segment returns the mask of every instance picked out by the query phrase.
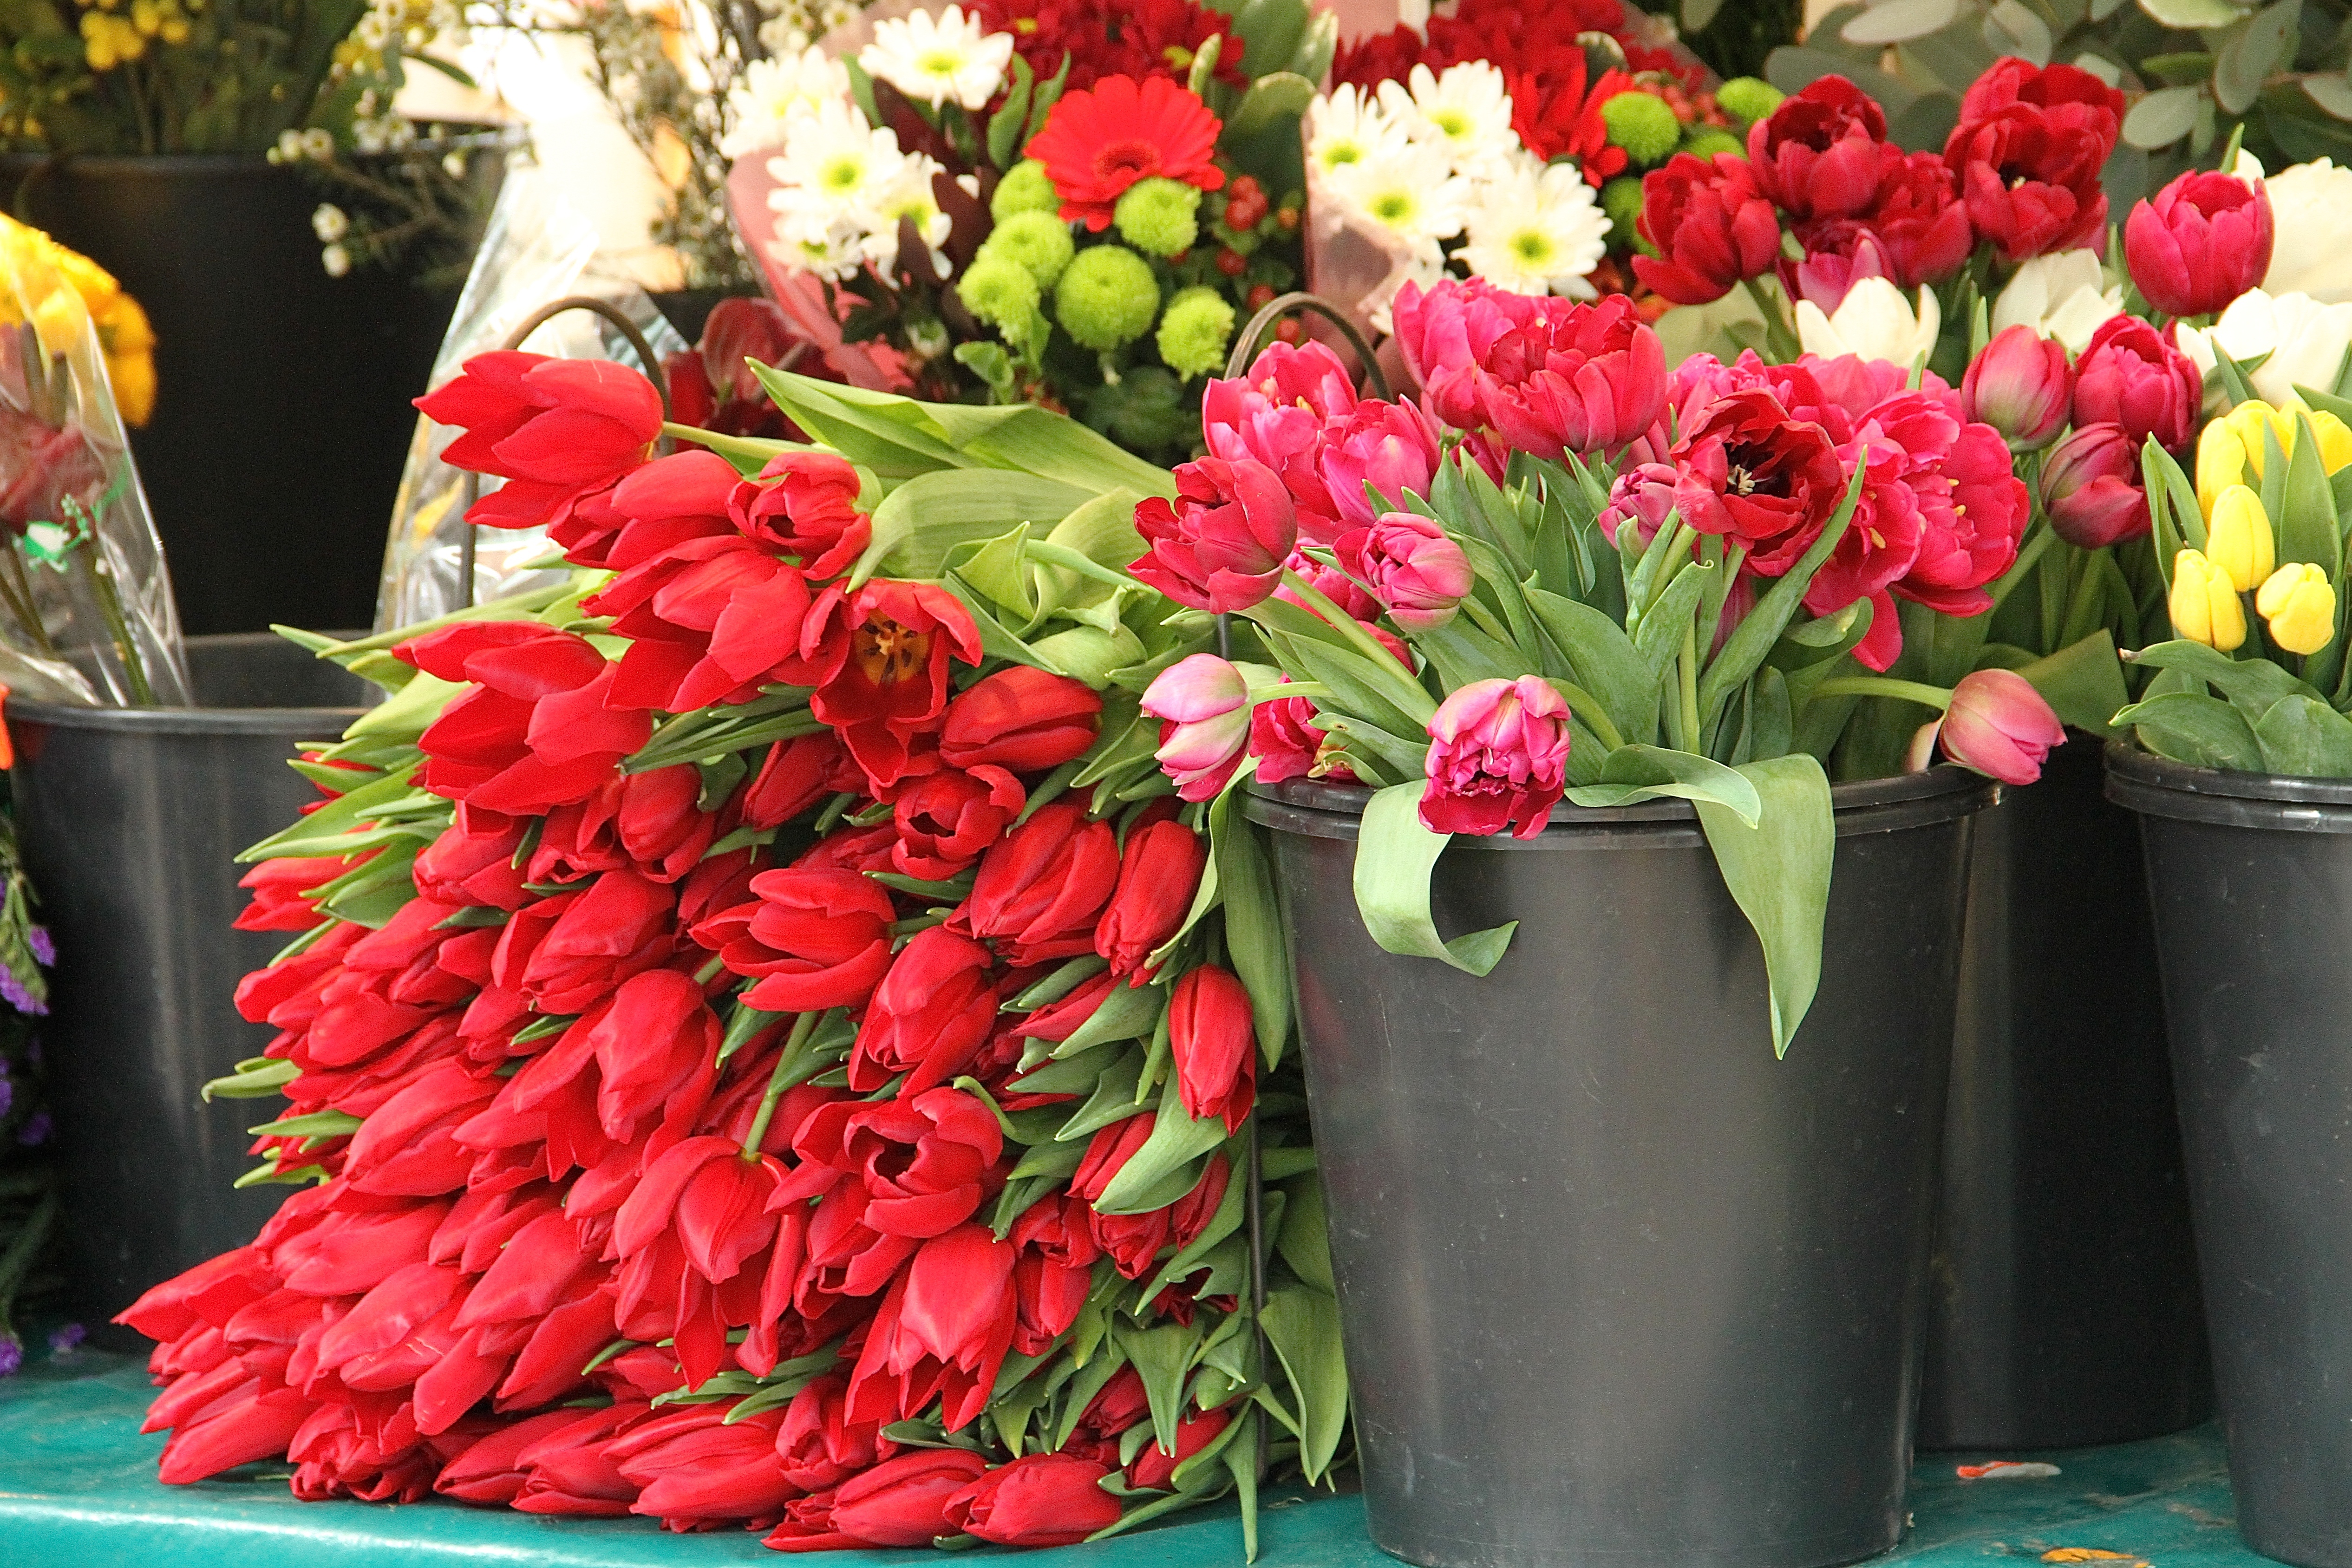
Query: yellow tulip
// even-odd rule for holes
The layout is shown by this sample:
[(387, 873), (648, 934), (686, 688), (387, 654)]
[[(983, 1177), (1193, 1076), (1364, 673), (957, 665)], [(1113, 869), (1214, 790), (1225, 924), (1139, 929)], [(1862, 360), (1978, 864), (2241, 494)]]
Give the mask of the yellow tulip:
[(2308, 655), (2326, 646), (2335, 634), (2336, 600), (2333, 586), (2319, 567), (2310, 563), (2290, 563), (2271, 574), (2257, 592), (2256, 607), (2267, 622), (2273, 640), (2285, 651)]
[[(2199, 437), (2196, 456), (2196, 487), (2202, 513), (2210, 521), (2219, 497), (2225, 489), (2244, 483), (2249, 468), (2245, 445), (2228, 416), (2209, 422)], [(2241, 404), (2231, 416), (2252, 405)], [(2253, 469), (2258, 479), (2259, 466)]]
[(2231, 485), (2261, 483), (2266, 454), (2265, 427), (2275, 433), (2283, 452), (2292, 455), (2297, 435), (2297, 415), (2311, 422), (2325, 471), (2332, 475), (2352, 463), (2352, 428), (2332, 413), (2309, 410), (2297, 402), (2276, 407), (2255, 399), (2236, 405), (2228, 414), (2209, 423), (2200, 436), (2196, 456), (2196, 485), (2200, 506), (2210, 521), (2220, 494)]
[(2168, 607), (2176, 636), (2225, 651), (2234, 650), (2243, 643), (2247, 631), (2242, 605), (2228, 576), (2200, 551), (2185, 548), (2176, 556)]
[(2206, 557), (2227, 575), (2235, 591), (2252, 591), (2271, 575), (2275, 557), (2273, 526), (2256, 492), (2242, 484), (2231, 485), (2217, 497), (2210, 512)]

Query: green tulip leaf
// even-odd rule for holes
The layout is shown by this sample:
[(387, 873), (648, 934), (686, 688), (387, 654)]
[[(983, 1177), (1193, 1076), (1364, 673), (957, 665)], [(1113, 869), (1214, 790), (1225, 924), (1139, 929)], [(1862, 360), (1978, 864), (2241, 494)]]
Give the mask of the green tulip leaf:
[(1740, 771), (1695, 753), (1644, 744), (1630, 744), (1617, 748), (1607, 758), (1600, 783), (1570, 790), (1566, 796), (1575, 805), (1589, 807), (1611, 807), (1668, 797), (1713, 803), (1730, 812), (1744, 827), (1756, 827), (1763, 806), (1756, 784)]
[(1426, 781), (1412, 780), (1377, 791), (1362, 816), (1353, 870), (1353, 883), (1360, 918), (1378, 946), (1394, 954), (1432, 958), (1473, 975), (1486, 975), (1506, 952), (1517, 921), (1464, 935), (1448, 943), (1437, 934), (1431, 906), (1430, 875), (1453, 835), (1433, 832), (1420, 820), (1419, 805)]
[(2352, 777), (2352, 721), (2315, 698), (2297, 694), (2286, 697), (2272, 706), (2253, 726), (2266, 772), (2292, 776), (2323, 778)]
[(1622, 736), (1638, 739), (1654, 735), (1663, 687), (1659, 674), (1645, 662), (1616, 622), (1591, 605), (1538, 587), (1526, 591), (1527, 604), (1542, 631), (1567, 663), (1571, 679), (1597, 700)]
[(2017, 668), (2065, 724), (2102, 737), (2112, 735), (2111, 717), (2131, 700), (2111, 635), (2103, 628), (2052, 654)]
[(1818, 760), (1801, 754), (1751, 762), (1736, 770), (1754, 785), (1761, 808), (1752, 824), (1726, 805), (1702, 799), (1695, 803), (1724, 882), (1758, 935), (1764, 955), (1769, 990), (1769, 1020), (1776, 1056), (1785, 1057), (1818, 989), (1835, 835), (1829, 784)]
[(1341, 1347), (1339, 1310), (1333, 1296), (1304, 1285), (1280, 1288), (1270, 1293), (1259, 1321), (1297, 1397), (1300, 1424), (1300, 1460), (1310, 1485), (1326, 1473), (1346, 1431), (1348, 1405), (1347, 1370)]
[(2261, 745), (2248, 720), (2229, 703), (2199, 692), (2168, 691), (2150, 697), (2118, 712), (2112, 721), (2117, 729), (2131, 728), (2142, 746), (2157, 754), (2195, 766), (2245, 772), (2265, 772)]
[(2298, 694), (2321, 700), (2323, 694), (2267, 658), (2237, 659), (2201, 644), (2177, 638), (2139, 650), (2132, 656), (2132, 662), (2158, 669), (2177, 669), (2220, 690), (2251, 725), (2283, 698)]

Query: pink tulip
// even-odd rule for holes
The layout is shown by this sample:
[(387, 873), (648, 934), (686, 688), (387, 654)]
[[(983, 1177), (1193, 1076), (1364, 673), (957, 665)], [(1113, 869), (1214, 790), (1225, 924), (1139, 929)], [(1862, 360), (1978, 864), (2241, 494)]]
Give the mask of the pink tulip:
[(2038, 780), (2049, 750), (2064, 742), (2064, 727), (2037, 690), (2022, 676), (2010, 670), (1995, 668), (1975, 671), (1958, 681), (1941, 725), (1941, 745), (1948, 759), (2007, 784), (2022, 785)]
[(2187, 446), (2195, 432), (2203, 399), (2202, 374), (2168, 334), (2135, 316), (2116, 316), (2097, 328), (2077, 364), (2073, 416), (2077, 426), (2105, 422), (2120, 426), (2136, 444), (2153, 435), (2164, 447), (2177, 452)]
[(1371, 485), (1392, 504), (1401, 504), (1408, 493), (1426, 499), (1440, 461), (1440, 432), (1433, 420), (1415, 405), (1366, 400), (1346, 418), (1328, 425), (1318, 446), (1318, 466), (1343, 528), (1360, 528), (1373, 521), (1375, 510), (1365, 487)]
[(2194, 171), (2179, 175), (2151, 200), (2136, 204), (2125, 225), (2126, 262), (2135, 284), (2154, 308), (2175, 316), (2211, 315), (2262, 282), (2269, 268), (2275, 239), (2273, 213), (2265, 189), (2221, 172)]
[(2138, 447), (2126, 431), (2113, 424), (2091, 424), (2077, 427), (2048, 455), (2041, 478), (2042, 502), (2061, 539), (2087, 550), (2146, 535), (2150, 526)]
[(1475, 578), (1464, 550), (1435, 521), (1412, 513), (1391, 512), (1342, 537), (1336, 551), (1341, 566), (1352, 577), (1367, 584), (1398, 626), (1409, 633), (1433, 630), (1453, 621), (1462, 600), (1471, 590)]
[(1990, 426), (2003, 436), (2012, 451), (2037, 450), (2052, 442), (2067, 425), (2073, 400), (2074, 375), (2063, 343), (2040, 336), (2031, 327), (2017, 324), (1996, 335), (1969, 367), (1960, 388), (1964, 417)]
[(1513, 680), (1492, 679), (1471, 683), (1448, 695), (1427, 723), (1433, 742), (1426, 765), (1428, 783), (1419, 808), (1423, 823), (1433, 832), (1492, 836), (1515, 820), (1517, 836), (1525, 839), (1541, 833), (1551, 807), (1564, 795), (1566, 761), (1570, 742), (1568, 703), (1550, 684), (1531, 675)]
[(1187, 800), (1208, 800), (1221, 792), (1244, 756), (1250, 731), (1249, 690), (1238, 668), (1223, 658), (1206, 653), (1191, 656), (1162, 672), (1149, 687), (1140, 703), (1144, 711), (1162, 721), (1161, 743), (1157, 755), (1166, 774), (1179, 785), (1179, 795)]
[(1273, 593), (1297, 536), (1297, 505), (1279, 474), (1255, 459), (1224, 460), (1210, 457), (1176, 468), (1177, 500), (1150, 497), (1136, 508), (1135, 524), (1150, 549), (1130, 567), (1132, 574), (1187, 606), (1223, 614), (1252, 607)]

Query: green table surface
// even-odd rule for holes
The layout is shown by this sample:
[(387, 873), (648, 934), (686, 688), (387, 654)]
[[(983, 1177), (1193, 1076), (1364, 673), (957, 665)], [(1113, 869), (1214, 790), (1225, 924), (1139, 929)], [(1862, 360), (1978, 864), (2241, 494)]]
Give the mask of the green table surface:
[[(152, 1473), (162, 1437), (136, 1430), (150, 1391), (140, 1365), (123, 1358), (87, 1352), (35, 1363), (0, 1384), (0, 1568), (268, 1568), (329, 1561), (337, 1568), (443, 1568), (458, 1563), (589, 1568), (701, 1568), (701, 1564), (784, 1563), (749, 1532), (667, 1536), (645, 1521), (560, 1521), (439, 1502), (406, 1506), (297, 1502), (264, 1468), (189, 1488), (163, 1487)], [(2116, 1447), (2032, 1456), (2061, 1466), (2056, 1479), (1961, 1482), (1955, 1455), (1922, 1458), (1914, 1475), (1913, 1527), (1901, 1547), (1878, 1563), (1941, 1568), (2005, 1558), (2022, 1568), (2053, 1547), (2095, 1547), (2147, 1559), (2159, 1568), (2261, 1568), (2237, 1535), (2222, 1448), (2212, 1427)], [(1241, 1568), (1240, 1527), (1229, 1505), (1110, 1542), (1024, 1554), (1033, 1568)], [(1268, 1568), (1370, 1568), (1391, 1563), (1370, 1543), (1360, 1498), (1326, 1496), (1272, 1506), (1262, 1517), (1262, 1562)], [(922, 1551), (836, 1553), (815, 1559), (842, 1568), (971, 1561)]]

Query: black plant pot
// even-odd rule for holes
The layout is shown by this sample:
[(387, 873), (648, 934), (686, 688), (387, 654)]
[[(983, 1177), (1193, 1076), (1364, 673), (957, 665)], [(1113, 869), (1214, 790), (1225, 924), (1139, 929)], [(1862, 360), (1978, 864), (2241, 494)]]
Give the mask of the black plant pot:
[(1946, 1141), (1918, 1444), (1924, 1449), (2039, 1449), (2125, 1442), (2179, 1430), (2210, 1415), (2211, 1381), (2137, 821), (2103, 797), (2102, 742), (2080, 736), (2052, 754), (2039, 783), (2004, 791), (2000, 804), (1977, 819)]
[(279, 639), (267, 635), (191, 638), (187, 656), (197, 708), (126, 710), (10, 702), (6, 716), (18, 752), (12, 777), (25, 858), (58, 948), (50, 1017), (43, 1030), (63, 1182), (64, 1243), (73, 1309), (96, 1329), (150, 1286), (249, 1239), (289, 1189), (276, 1185), (233, 1192), (230, 1184), (252, 1164), (246, 1128), (271, 1119), (277, 1100), (199, 1101), (201, 1086), (268, 1045), (272, 1030), (241, 1021), (231, 1002), (237, 982), (286, 944), (289, 932), (233, 931), (246, 900), (233, 856), (285, 826), (317, 792), (287, 764), (301, 743), (333, 739), (381, 694), (373, 687)]
[(1362, 790), (1290, 783), (1249, 800), (1248, 816), (1272, 829), (1276, 883), (1294, 946), (1299, 1016), (1373, 1542), (1409, 1563), (1466, 1568), (1817, 1568), (1884, 1552), (1902, 1534), (1972, 815), (1996, 796), (1987, 780), (1946, 769), (1836, 789), (1838, 835), (1821, 990), (1785, 1060), (1773, 1058), (1760, 949), (1722, 883), (1692, 811), (1678, 803), (1559, 814), (1537, 839), (1456, 839), (1433, 879), (1438, 926), (1449, 933), (1520, 920), (1511, 951), (1486, 979), (1380, 951), (1361, 926), (1349, 883)]
[(2139, 813), (2216, 1382), (2242, 1534), (2255, 1552), (2307, 1568), (2352, 1568), (2352, 1050), (2347, 1050), (2352, 982), (2352, 782), (2217, 772), (2171, 763), (2118, 742), (2106, 751), (2108, 797)]
[(11, 212), (108, 268), (148, 312), (157, 335), (158, 400), (151, 424), (131, 433), (134, 454), (169, 560), (184, 626), (190, 634), (258, 631), (275, 621), (309, 626), (365, 626), (372, 618), (394, 498), (416, 417), (409, 400), (423, 393), (455, 296), (417, 287), (394, 270), (362, 268), (340, 279), (325, 274), (310, 215), (326, 196), (294, 166), (270, 164), (257, 154), (0, 160)]

